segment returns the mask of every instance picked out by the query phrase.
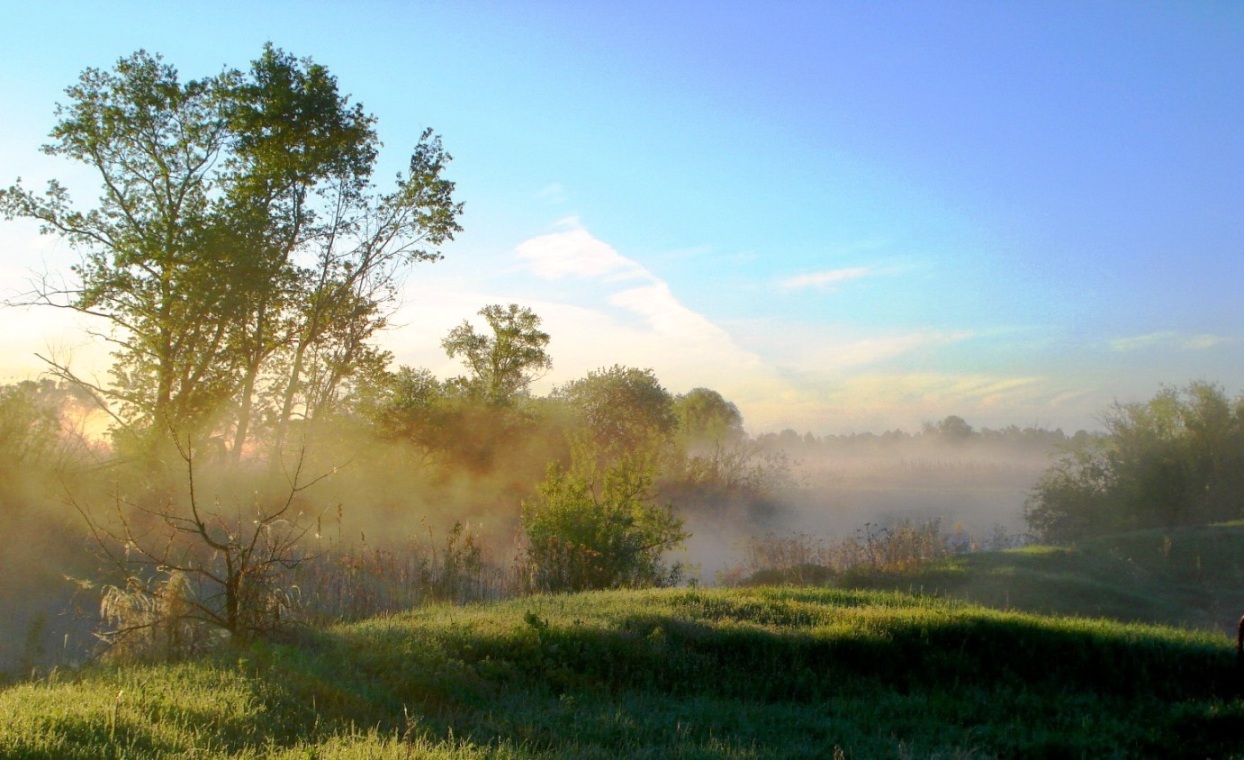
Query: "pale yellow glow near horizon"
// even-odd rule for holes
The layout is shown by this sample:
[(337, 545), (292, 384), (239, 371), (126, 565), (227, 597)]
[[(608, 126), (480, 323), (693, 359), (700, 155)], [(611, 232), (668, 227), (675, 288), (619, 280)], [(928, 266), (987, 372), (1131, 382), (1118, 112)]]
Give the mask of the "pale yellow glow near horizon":
[[(394, 353), (394, 363), (428, 368), (442, 379), (461, 373), (462, 368), (443, 354), (439, 341), (463, 319), (477, 321), (476, 312), (485, 304), (519, 301), (542, 317), (555, 367), (532, 387), (539, 396), (594, 370), (618, 364), (653, 370), (661, 382), (675, 395), (702, 386), (718, 391), (741, 408), (747, 429), (754, 434), (791, 428), (801, 433), (880, 432), (890, 429), (918, 430), (922, 423), (957, 414), (980, 426), (975, 415), (1013, 410), (1017, 416), (1002, 423), (1031, 424), (1050, 400), (1043, 378), (884, 373), (873, 368), (877, 362), (969, 338), (971, 333), (925, 333), (856, 339), (789, 331), (761, 336), (767, 357), (748, 349), (735, 334), (685, 305), (667, 283), (591, 234), (574, 219), (566, 219), (553, 232), (526, 240), (498, 258), (498, 270), (517, 267), (538, 280), (567, 285), (556, 297), (522, 298), (522, 285), (509, 277), (486, 277), (478, 262), (446, 263), (423, 269), (408, 281), (399, 309), (378, 342)], [(108, 326), (61, 308), (28, 306), (6, 308), (0, 326), (0, 382), (35, 379), (48, 369), (41, 356), (66, 365), (86, 380), (106, 385), (112, 345), (89, 330), (108, 330)], [(38, 271), (67, 274), (75, 255), (57, 239), (38, 235), (32, 224), (0, 229), (0, 243), (13, 253), (1, 270), (8, 284), (6, 298), (12, 302)], [(1086, 399), (1073, 395), (1060, 403), (1073, 405)], [(594, 289), (595, 298), (583, 298), (581, 288)]]

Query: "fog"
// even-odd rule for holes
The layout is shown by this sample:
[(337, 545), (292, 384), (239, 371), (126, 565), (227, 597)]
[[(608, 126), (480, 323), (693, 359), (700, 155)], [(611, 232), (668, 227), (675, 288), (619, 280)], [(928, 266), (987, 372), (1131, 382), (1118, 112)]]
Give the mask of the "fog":
[(1062, 433), (1055, 432), (1025, 440), (1019, 436), (1001, 446), (996, 438), (948, 441), (935, 435), (892, 434), (888, 439), (869, 436), (824, 441), (811, 445), (788, 441), (781, 449), (790, 464), (790, 478), (769, 509), (736, 512), (725, 520), (710, 511), (695, 511), (687, 519), (692, 538), (687, 542), (686, 559), (700, 582), (713, 583), (720, 572), (739, 565), (745, 542), (760, 535), (801, 536), (832, 541), (852, 536), (869, 528), (881, 528), (906, 520), (919, 524), (936, 521), (945, 532), (961, 531), (979, 544), (1018, 540), (1024, 535), (1023, 503), (1038, 477), (1048, 466)]
[[(325, 428), (277, 472), (244, 458), (240, 466), (205, 452), (194, 462), (197, 497), (212, 515), (235, 517), (244, 528), (252, 503), (280, 501), (282, 490), (297, 496), (284, 523), (307, 528), (296, 550), (320, 563), (312, 575), (298, 577), (303, 602), (326, 582), (340, 598), (320, 605), (326, 609), (354, 609), (349, 595), (403, 583), (427, 585), (448, 551), (455, 524), (480, 550), (476, 595), (487, 597), (517, 592), (523, 548), (519, 512), (553, 461), (567, 461), (570, 420), (550, 400), (534, 399), (527, 410), (487, 413), (467, 408), (446, 420), (433, 444), (380, 431), (355, 419)], [(946, 429), (945, 421), (921, 431), (819, 438), (793, 432), (735, 437), (708, 450), (670, 439), (654, 497), (674, 508), (691, 537), (667, 559), (684, 564), (684, 581), (711, 585), (744, 561), (747, 541), (770, 534), (834, 541), (901, 521), (928, 522), (986, 541), (1023, 534), (1022, 506), (1027, 493), (1064, 437), (1062, 431)], [(91, 632), (98, 624), (101, 590), (125, 582), (99, 555), (109, 531), (119, 534), (122, 509), (145, 503), (131, 494), (150, 491), (151, 473), (141, 474), (103, 439), (84, 438), (81, 408), (64, 406), (58, 431), (37, 451), (18, 451), (21, 436), (8, 429), (9, 462), (0, 505), (5, 541), (0, 547), (0, 671), (11, 673), (87, 659), (98, 645)], [(185, 463), (175, 460), (160, 503), (186, 504)], [(716, 456), (715, 479), (691, 478), (688, 463)], [(427, 588), (393, 596), (385, 610), (431, 598)], [(158, 526), (159, 521), (139, 510), (129, 527)], [(65, 392), (45, 383), (42, 393), (63, 400)]]

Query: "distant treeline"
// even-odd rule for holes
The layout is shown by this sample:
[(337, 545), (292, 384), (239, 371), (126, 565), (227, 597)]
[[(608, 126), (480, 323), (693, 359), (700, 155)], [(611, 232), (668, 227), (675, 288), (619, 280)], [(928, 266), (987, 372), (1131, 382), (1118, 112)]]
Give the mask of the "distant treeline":
[(1017, 449), (1036, 450), (1048, 450), (1072, 440), (1085, 440), (1092, 436), (1082, 429), (1069, 437), (1061, 428), (1007, 426), (999, 429), (975, 428), (960, 416), (950, 415), (937, 422), (927, 422), (915, 433), (893, 428), (881, 433), (866, 432), (818, 435), (809, 432), (801, 433), (789, 428), (776, 433), (763, 433), (756, 436), (757, 443), (767, 446), (777, 446), (789, 451), (829, 451), (849, 449), (881, 449), (918, 443), (957, 444), (983, 443)]

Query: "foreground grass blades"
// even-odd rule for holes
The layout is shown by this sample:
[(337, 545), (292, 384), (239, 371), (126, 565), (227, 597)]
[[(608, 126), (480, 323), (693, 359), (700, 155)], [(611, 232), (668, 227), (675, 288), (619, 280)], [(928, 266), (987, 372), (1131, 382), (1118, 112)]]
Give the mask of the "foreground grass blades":
[(222, 653), (209, 662), (103, 668), (13, 687), (0, 694), (0, 755), (18, 757), (565, 757), (849, 757), (1186, 756), (1243, 757), (1244, 717), (1232, 647), (1221, 635), (1158, 627), (999, 612), (956, 602), (891, 593), (811, 589), (757, 589), (608, 592), (538, 597), (464, 608), (436, 607), (307, 635), (299, 644), (262, 644)]

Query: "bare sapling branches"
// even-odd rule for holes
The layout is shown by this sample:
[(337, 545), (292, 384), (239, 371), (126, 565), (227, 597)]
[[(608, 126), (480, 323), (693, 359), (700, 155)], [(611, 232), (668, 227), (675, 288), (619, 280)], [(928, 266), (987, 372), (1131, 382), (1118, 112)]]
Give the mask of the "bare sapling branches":
[(167, 481), (125, 497), (118, 490), (105, 520), (79, 505), (100, 554), (122, 580), (104, 591), (101, 609), (104, 628), (99, 635), (107, 644), (125, 653), (187, 654), (223, 638), (242, 640), (277, 633), (290, 624), (296, 605), (289, 573), (314, 556), (304, 547), (317, 518), (304, 512), (300, 494), (322, 478), (303, 479), (301, 460), (288, 478), (251, 491), (245, 499), (225, 495), (230, 468), (201, 464), (191, 437), (176, 439), (183, 480), (171, 488)]

